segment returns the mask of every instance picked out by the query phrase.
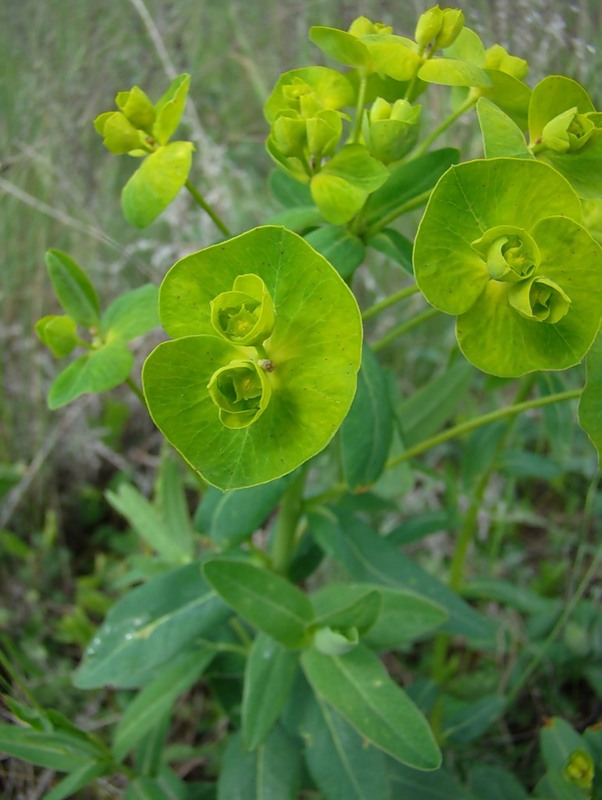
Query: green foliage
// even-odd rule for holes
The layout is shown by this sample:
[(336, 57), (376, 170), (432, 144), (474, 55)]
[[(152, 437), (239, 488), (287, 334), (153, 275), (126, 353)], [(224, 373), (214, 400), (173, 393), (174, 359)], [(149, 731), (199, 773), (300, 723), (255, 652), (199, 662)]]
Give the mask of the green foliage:
[[(601, 796), (602, 741), (596, 724), (580, 734), (569, 720), (583, 719), (584, 708), (563, 687), (602, 689), (599, 609), (589, 588), (601, 562), (593, 542), (600, 501), (584, 436), (576, 445), (571, 414), (561, 402), (581, 397), (580, 424), (600, 451), (600, 344), (602, 249), (598, 240), (602, 116), (581, 84), (559, 74), (546, 77), (530, 90), (527, 62), (495, 44), (488, 48), (456, 9), (433, 7), (420, 15), (412, 39), (362, 15), (346, 31), (325, 23), (310, 28), (310, 41), (344, 69), (312, 65), (282, 73), (264, 103), (272, 193), (283, 209), (262, 226), (233, 233), (190, 180), (194, 145), (172, 140), (184, 112), (191, 76), (179, 75), (156, 104), (138, 85), (116, 95), (116, 110), (101, 113), (93, 123), (110, 153), (142, 159), (120, 194), (124, 215), (133, 227), (147, 227), (186, 188), (223, 237), (176, 262), (161, 281), (122, 293), (103, 311), (94, 284), (71, 257), (53, 248), (45, 260), (61, 314), (45, 315), (35, 333), (57, 358), (76, 355), (49, 387), (48, 405), (55, 410), (85, 395), (128, 385), (185, 465), (161, 455), (152, 500), (140, 475), (121, 474), (96, 501), (125, 519), (127, 534), (95, 527), (121, 557), (96, 558), (92, 574), (76, 578), (77, 605), (62, 612), (54, 635), (72, 647), (87, 647), (72, 682), (77, 690), (104, 690), (99, 734), (87, 733), (44, 701), (22, 702), (19, 684), (32, 661), (9, 646), (0, 661), (8, 691), (0, 748), (12, 757), (61, 774), (46, 796), (61, 800), (101, 778), (122, 787), (124, 798), (297, 798), (374, 800), (496, 797), (574, 800)], [(466, 160), (460, 148), (438, 146), (438, 138), (471, 109), (480, 123), (484, 157)], [(531, 527), (557, 537), (562, 558), (543, 560), (538, 578), (525, 587)], [(131, 344), (160, 323), (169, 338), (146, 355), (138, 389)], [(37, 556), (10, 531), (0, 531), (2, 554), (23, 565)], [(507, 379), (576, 367), (586, 358), (586, 385), (578, 368), (567, 375), (533, 375), (520, 383), (513, 405), (506, 396)], [(434, 84), (448, 88), (450, 115), (437, 124), (430, 109)], [(412, 331), (439, 311), (456, 317), (456, 346), (449, 347), (445, 318), (434, 319), (425, 337)], [(583, 541), (563, 526), (571, 511), (558, 510), (568, 496), (579, 510)], [(524, 748), (515, 732), (541, 728), (539, 757)], [(51, 518), (41, 537), (44, 559), (56, 545), (57, 526)], [(454, 544), (423, 546), (425, 538), (443, 530)], [(23, 472), (7, 472), (2, 491), (17, 490)], [(174, 765), (193, 758), (195, 781)], [(533, 677), (539, 684), (538, 704), (528, 702)], [(186, 747), (174, 741), (184, 725), (190, 733)], [(559, 710), (541, 724), (541, 707)], [(560, 581), (573, 588), (561, 601)], [(514, 418), (533, 411), (526, 424)]]

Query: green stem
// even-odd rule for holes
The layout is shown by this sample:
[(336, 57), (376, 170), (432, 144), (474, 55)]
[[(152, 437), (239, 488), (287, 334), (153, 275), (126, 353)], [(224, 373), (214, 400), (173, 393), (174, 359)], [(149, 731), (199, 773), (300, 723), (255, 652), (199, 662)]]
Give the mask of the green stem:
[(541, 397), (528, 401), (512, 405), (483, 415), (448, 429), (415, 445), (387, 462), (386, 468), (394, 468), (399, 464), (415, 457), (438, 445), (462, 435), (491, 422), (518, 414), (524, 411), (567, 400), (578, 398), (581, 394), (581, 389), (575, 389)]
[(126, 380), (125, 383), (142, 403), (146, 408), (146, 403), (145, 398), (142, 391), (133, 379), (129, 376)]
[(439, 313), (436, 309), (430, 308), (413, 318), (395, 327), (384, 336), (371, 345), (371, 349), (375, 352), (379, 351), (396, 339)]
[(371, 306), (362, 313), (362, 317), (363, 321), (369, 320), (392, 305), (420, 291), (417, 285), (414, 284), (399, 291)]
[(436, 128), (427, 137), (412, 153), (412, 159), (424, 154), (429, 148), (432, 143), (443, 133), (461, 116), (475, 105), (478, 99), (478, 95), (474, 96), (470, 95), (469, 98), (450, 115)]
[(367, 86), (367, 76), (363, 70), (360, 73), (360, 80), (358, 94), (356, 116), (352, 136), (352, 142), (356, 144), (360, 142), (362, 124)]
[(279, 574), (286, 575), (288, 571), (296, 545), (296, 537), (298, 525), (303, 511), (303, 494), (306, 476), (306, 467), (302, 467), (298, 475), (288, 488), (281, 503), (275, 530), (271, 556), (272, 568)]
[(209, 216), (221, 232), (227, 237), (231, 236), (231, 232), (213, 209), (207, 202), (202, 195), (191, 182), (187, 179), (185, 186), (196, 202)]
[(400, 216), (413, 210), (421, 206), (427, 202), (433, 190), (429, 189), (409, 200), (381, 218), (366, 230), (365, 237), (367, 240), (381, 231), (390, 223), (394, 221)]

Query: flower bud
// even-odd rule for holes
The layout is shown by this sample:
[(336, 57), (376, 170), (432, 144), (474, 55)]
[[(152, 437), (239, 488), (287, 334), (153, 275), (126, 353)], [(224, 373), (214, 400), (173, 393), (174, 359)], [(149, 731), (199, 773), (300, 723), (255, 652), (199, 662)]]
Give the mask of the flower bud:
[(398, 100), (392, 105), (381, 98), (377, 98), (367, 115), (364, 134), (371, 155), (387, 164), (400, 159), (414, 147), (418, 138), (421, 106), (413, 106), (405, 99)]
[(210, 302), (211, 314), (211, 322), (215, 330), (224, 338), (233, 344), (241, 346), (256, 346), (261, 344), (271, 335), (275, 321), (275, 313), (272, 299), (262, 279), (254, 274), (238, 275), (234, 282), (232, 291), (222, 293)]
[(352, 22), (348, 30), (350, 34), (359, 38), (367, 35), (378, 34), (383, 34), (387, 35), (392, 33), (392, 27), (381, 23), (375, 23), (364, 16), (360, 16)]
[(508, 296), (508, 303), (524, 317), (528, 319), (554, 324), (563, 318), (569, 310), (571, 300), (558, 284), (545, 277), (533, 277), (518, 282), (511, 287)]
[(135, 85), (131, 90), (119, 92), (116, 97), (115, 101), (118, 108), (132, 124), (135, 128), (143, 130), (150, 134), (156, 117), (156, 112), (155, 108), (145, 92)]
[(442, 27), (443, 21), (443, 13), (438, 4), (422, 14), (419, 19), (415, 31), (415, 41), (422, 47), (426, 47), (437, 39)]
[(296, 111), (283, 111), (274, 122), (272, 126), (272, 134), (275, 142), (282, 154), (288, 157), (292, 156), (301, 157), (304, 155), (305, 148), (307, 141), (307, 132), (305, 119)]
[(238, 429), (247, 427), (255, 422), (263, 414), (269, 403), (271, 395), (271, 387), (265, 370), (255, 362), (250, 360), (235, 360), (215, 372), (212, 376), (207, 387), (211, 398), (219, 410), (219, 418), (224, 426), (231, 429)]
[(501, 46), (496, 44), (487, 49), (485, 53), (485, 67), (503, 72), (519, 80), (523, 80), (527, 75), (529, 68), (527, 61), (521, 58), (511, 55)]
[(314, 117), (306, 120), (307, 140), (308, 148), (310, 156), (314, 159), (319, 160), (326, 156), (333, 156), (342, 134), (342, 120), (340, 115), (337, 111), (325, 110), (320, 112)]
[(464, 26), (465, 18), (463, 12), (458, 9), (446, 9), (443, 10), (443, 18), (441, 28), (436, 40), (435, 49), (440, 49), (449, 47), (454, 43)]
[(71, 317), (64, 315), (60, 316), (52, 315), (41, 318), (35, 325), (35, 331), (39, 338), (51, 351), (53, 355), (60, 358), (72, 352), (78, 344), (78, 339), (76, 331), (76, 323)]
[(111, 153), (119, 155), (144, 148), (145, 134), (140, 131), (120, 112), (105, 112), (94, 119), (95, 130), (103, 137), (103, 144)]
[(572, 752), (563, 771), (564, 776), (568, 782), (582, 789), (592, 789), (595, 771), (595, 767), (593, 759), (589, 752), (583, 749), (579, 749)]
[(336, 630), (329, 627), (322, 627), (317, 630), (314, 639), (314, 645), (319, 652), (332, 656), (341, 656), (353, 649), (358, 644), (359, 638), (358, 632), (355, 627), (342, 631)]
[(592, 134), (595, 127), (588, 115), (578, 113), (577, 107), (573, 107), (555, 117), (544, 126), (541, 136), (541, 143), (545, 147), (559, 153), (578, 150), (586, 143)]

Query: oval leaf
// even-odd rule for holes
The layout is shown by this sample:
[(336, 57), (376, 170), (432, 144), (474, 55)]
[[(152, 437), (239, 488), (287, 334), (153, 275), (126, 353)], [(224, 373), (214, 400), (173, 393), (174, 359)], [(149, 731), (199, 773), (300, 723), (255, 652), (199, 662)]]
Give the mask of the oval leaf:
[(95, 289), (85, 273), (70, 256), (58, 250), (52, 249), (46, 252), (45, 258), (48, 271), (56, 296), (66, 313), (86, 329), (97, 325), (99, 320), (99, 304)]

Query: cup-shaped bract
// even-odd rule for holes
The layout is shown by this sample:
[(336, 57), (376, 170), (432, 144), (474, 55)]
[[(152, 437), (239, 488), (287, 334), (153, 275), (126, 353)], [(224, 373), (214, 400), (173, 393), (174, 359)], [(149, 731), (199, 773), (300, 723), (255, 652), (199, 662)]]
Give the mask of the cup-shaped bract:
[(582, 226), (580, 200), (568, 182), (555, 170), (536, 160), (500, 158), (467, 162), (449, 169), (435, 187), (420, 225), (414, 246), (414, 269), (418, 285), (429, 302), (443, 312), (458, 316), (456, 330), (459, 346), (469, 361), (485, 372), (505, 377), (515, 377), (535, 370), (568, 368), (580, 362), (593, 342), (602, 314), (602, 249)]
[(363, 129), (364, 137), (371, 155), (387, 164), (400, 159), (408, 153), (417, 142), (419, 131), (421, 106), (413, 106), (407, 100), (399, 99), (392, 105), (379, 96), (365, 117)]
[(256, 274), (238, 275), (234, 281), (231, 291), (221, 293), (210, 302), (212, 324), (217, 333), (232, 343), (241, 346), (255, 346), (262, 343), (271, 335), (275, 320), (274, 305), (263, 280)]
[[(160, 315), (163, 326), (172, 339), (157, 346), (143, 367), (143, 387), (151, 416), (169, 441), (206, 480), (224, 490), (261, 484), (288, 473), (325, 448), (346, 416), (354, 396), (361, 355), (361, 319), (355, 298), (333, 267), (302, 238), (279, 226), (264, 226), (181, 259), (167, 274), (160, 290)], [(274, 321), (270, 336), (257, 345), (235, 343), (216, 333), (214, 320), (223, 304), (215, 299), (242, 289), (242, 293), (257, 297), (262, 286), (273, 303)]]

